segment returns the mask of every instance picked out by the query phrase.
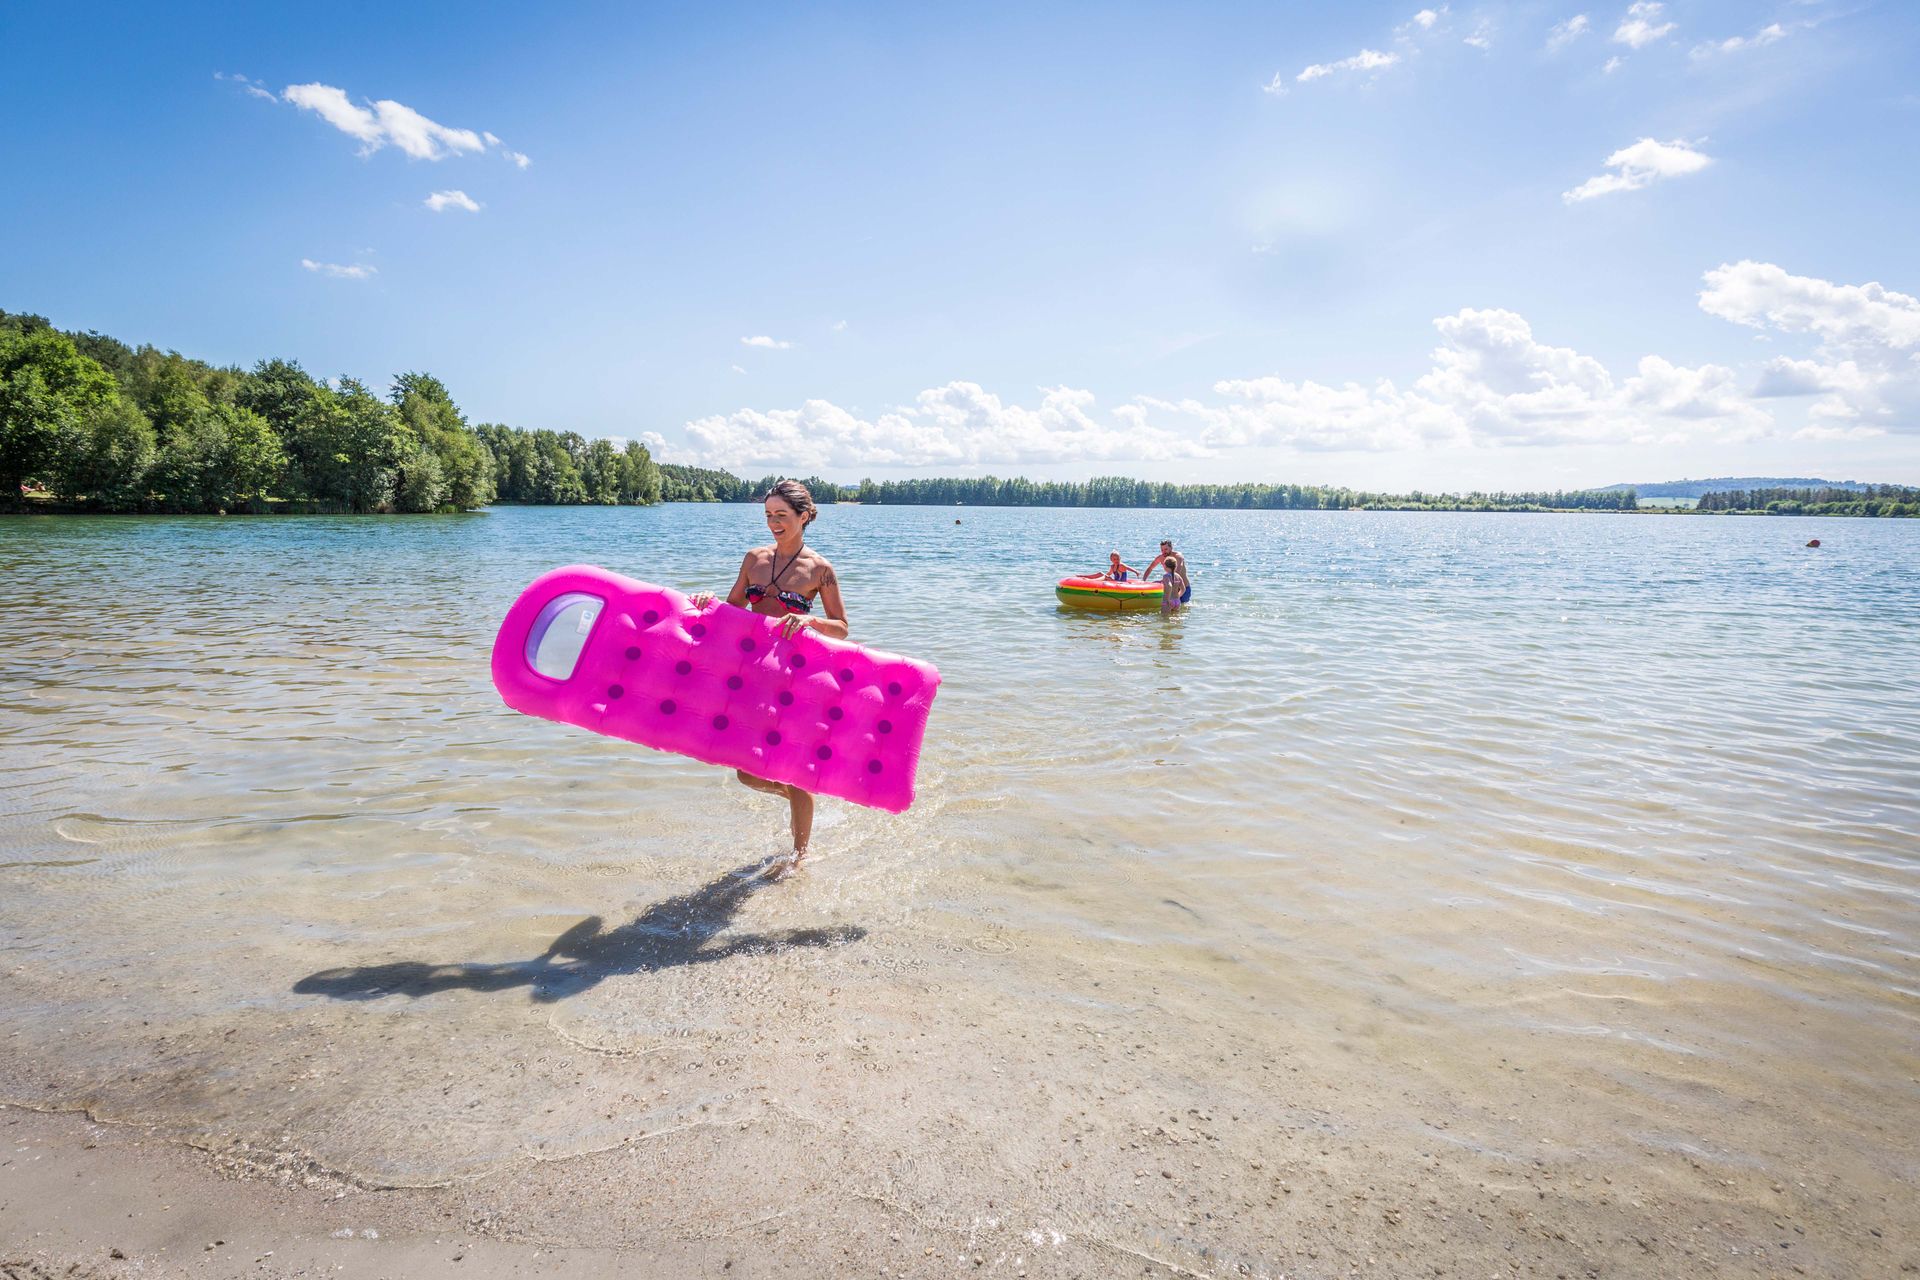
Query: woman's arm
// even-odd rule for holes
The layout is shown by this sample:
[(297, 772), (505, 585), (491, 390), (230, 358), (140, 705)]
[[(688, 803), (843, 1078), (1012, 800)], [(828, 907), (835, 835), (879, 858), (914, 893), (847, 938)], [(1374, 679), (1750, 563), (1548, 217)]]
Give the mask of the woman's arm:
[[(752, 559), (752, 551), (743, 558), (741, 567), (734, 583), (727, 597), (727, 602), (743, 609), (747, 605), (746, 590), (749, 580), (748, 572)], [(689, 597), (689, 601), (696, 609), (704, 608), (717, 597), (711, 592), (703, 591), (695, 593)]]
[(739, 572), (727, 598), (727, 602), (737, 607), (745, 608), (747, 604), (746, 589), (749, 583), (749, 567), (753, 558), (753, 553), (749, 552), (743, 558)]
[(823, 568), (818, 598), (825, 616), (819, 617), (791, 613), (783, 621), (783, 636), (790, 636), (805, 628), (813, 629), (824, 636), (839, 639), (847, 639), (850, 630), (835, 573), (830, 564), (825, 564)]

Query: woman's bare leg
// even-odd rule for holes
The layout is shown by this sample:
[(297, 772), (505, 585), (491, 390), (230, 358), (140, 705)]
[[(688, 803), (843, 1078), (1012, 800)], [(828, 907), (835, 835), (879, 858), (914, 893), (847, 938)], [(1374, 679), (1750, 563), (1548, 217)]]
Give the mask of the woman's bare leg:
[(785, 797), (790, 803), (790, 828), (794, 844), (794, 854), (787, 871), (797, 867), (807, 851), (814, 814), (814, 799), (811, 794), (796, 786), (780, 783), (751, 774), (744, 770), (736, 770), (736, 776), (741, 783), (755, 790)]
[(796, 867), (807, 851), (814, 815), (814, 798), (812, 794), (796, 786), (788, 786), (787, 791), (791, 811), (790, 815)]

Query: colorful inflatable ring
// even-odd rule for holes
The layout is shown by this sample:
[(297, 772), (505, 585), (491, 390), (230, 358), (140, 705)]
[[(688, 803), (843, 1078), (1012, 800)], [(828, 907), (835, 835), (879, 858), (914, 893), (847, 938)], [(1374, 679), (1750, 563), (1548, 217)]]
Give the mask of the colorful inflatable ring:
[(1164, 590), (1158, 582), (1116, 581), (1103, 577), (1070, 576), (1060, 580), (1056, 588), (1056, 596), (1063, 606), (1113, 612), (1155, 610), (1160, 608)]

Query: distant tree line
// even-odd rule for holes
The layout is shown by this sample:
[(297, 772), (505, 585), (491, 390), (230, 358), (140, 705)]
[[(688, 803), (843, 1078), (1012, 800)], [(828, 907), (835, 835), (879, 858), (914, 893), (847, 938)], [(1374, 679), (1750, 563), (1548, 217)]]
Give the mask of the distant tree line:
[(400, 374), (384, 399), (353, 378), (317, 381), (292, 360), (263, 359), (250, 370), (222, 368), (149, 346), (135, 348), (96, 332), (62, 333), (41, 317), (0, 312), (0, 510), (17, 507), (27, 486), (43, 487), (60, 503), (84, 510), (194, 512), (262, 511), (423, 512), (468, 510), (500, 501), (559, 503), (648, 503), (660, 500), (661, 477), (645, 446), (488, 424), (470, 426), (442, 382), (426, 372)]
[(629, 440), (619, 449), (608, 439), (587, 440), (577, 433), (519, 429), (495, 424), (481, 424), (473, 430), (492, 457), (495, 500), (503, 502), (558, 505), (646, 505), (662, 500), (663, 475), (644, 444)]
[(1886, 485), (1865, 485), (1854, 488), (1794, 488), (1778, 487), (1714, 492), (1701, 495), (1696, 510), (1716, 512), (1749, 512), (1782, 515), (1819, 515), (1873, 517), (1920, 517), (1920, 488)]
[[(756, 488), (742, 478), (725, 471), (678, 464), (660, 464), (663, 500), (671, 502), (740, 502), (754, 500), (769, 489), (772, 483)], [(816, 500), (831, 500), (819, 498), (820, 490), (815, 489)]]
[[(1084, 482), (988, 477), (865, 481), (841, 485), (812, 476), (805, 481), (817, 501), (896, 505), (946, 505), (1132, 508), (1296, 509), (1323, 510), (1372, 509), (1469, 511), (1636, 510), (1635, 491), (1475, 492), (1467, 495), (1415, 493), (1394, 495), (1327, 486), (1253, 484), (1170, 484), (1116, 477), (1097, 477)], [(669, 501), (751, 501), (766, 493), (779, 477), (769, 476), (753, 484), (728, 472), (663, 465), (664, 497)]]

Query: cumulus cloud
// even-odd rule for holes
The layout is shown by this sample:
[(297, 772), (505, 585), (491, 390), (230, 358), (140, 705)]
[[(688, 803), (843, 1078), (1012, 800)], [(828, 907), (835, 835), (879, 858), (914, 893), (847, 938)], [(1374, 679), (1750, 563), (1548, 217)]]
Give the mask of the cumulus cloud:
[(1359, 71), (1379, 71), (1400, 62), (1399, 54), (1389, 52), (1385, 53), (1364, 47), (1360, 52), (1350, 57), (1331, 63), (1309, 65), (1296, 75), (1296, 82), (1306, 83), (1342, 72)]
[(1752, 36), (1734, 36), (1718, 42), (1709, 41), (1696, 46), (1691, 50), (1690, 55), (1694, 60), (1706, 60), (1717, 56), (1733, 54), (1747, 50), (1766, 46), (1785, 38), (1789, 30), (1776, 21), (1761, 28)]
[(789, 341), (779, 340), (767, 335), (758, 335), (754, 336), (743, 336), (739, 341), (745, 346), (755, 348), (779, 350), (783, 350), (791, 348), (793, 344)]
[(438, 160), (461, 153), (480, 153), (494, 148), (523, 168), (531, 162), (526, 156), (508, 149), (495, 134), (442, 125), (400, 102), (385, 99), (366, 104), (355, 103), (341, 88), (317, 82), (288, 86), (278, 99), (315, 114), (337, 129), (361, 142), (364, 156), (391, 144), (413, 159)]
[(1588, 14), (1580, 13), (1556, 25), (1550, 31), (1545, 47), (1548, 52), (1557, 52), (1586, 34), (1591, 28)]
[(1663, 38), (1675, 29), (1675, 23), (1664, 20), (1664, 5), (1656, 0), (1638, 0), (1630, 6), (1612, 36), (1612, 40), (1638, 50)]
[(1620, 67), (1624, 65), (1624, 59), (1617, 55), (1609, 58), (1602, 68), (1604, 74), (1611, 74), (1617, 71)]
[(1690, 366), (1650, 353), (1619, 373), (1576, 349), (1541, 340), (1524, 317), (1509, 310), (1466, 308), (1433, 321), (1439, 339), (1424, 373), (1405, 386), (1388, 379), (1333, 385), (1275, 375), (1217, 380), (1206, 398), (1167, 400), (1143, 397), (1102, 410), (1090, 390), (1043, 388), (1035, 405), (1009, 403), (974, 382), (957, 381), (921, 392), (912, 402), (869, 417), (819, 398), (792, 408), (746, 408), (689, 422), (685, 430), (698, 462), (742, 469), (961, 466), (1170, 461), (1256, 447), (1343, 451), (1743, 441), (1780, 430), (1766, 404), (1784, 397), (1816, 397), (1794, 439), (1854, 442), (1897, 431), (1920, 431), (1920, 299), (1873, 284), (1847, 285), (1790, 274), (1773, 264), (1744, 261), (1707, 271), (1698, 303), (1706, 313), (1768, 333), (1811, 338), (1814, 352), (1768, 360), (1751, 392), (1735, 368), (1712, 363)]
[(867, 419), (825, 400), (810, 400), (794, 409), (744, 409), (687, 423), (686, 430), (703, 462), (733, 467), (786, 466), (817, 470), (858, 467), (1146, 460), (1201, 456), (1207, 451), (1196, 441), (1146, 424), (1138, 405), (1120, 406), (1106, 423), (1092, 416), (1093, 394), (1069, 388), (1045, 389), (1038, 407), (1010, 405), (973, 383), (958, 381), (921, 392), (914, 402)]
[(1660, 180), (1697, 173), (1711, 163), (1711, 158), (1684, 141), (1662, 143), (1650, 138), (1645, 138), (1608, 156), (1605, 164), (1615, 172), (1598, 175), (1562, 195), (1568, 205), (1616, 192), (1638, 190)]
[(1794, 276), (1775, 264), (1743, 261), (1707, 271), (1698, 304), (1709, 314), (1764, 331), (1811, 336), (1817, 344), (1811, 358), (1779, 357), (1764, 364), (1752, 394), (1759, 398), (1817, 396), (1808, 413), (1817, 419), (1858, 423), (1863, 428), (1920, 432), (1920, 298), (1890, 290), (1879, 284), (1843, 285), (1813, 277)]
[(1486, 32), (1487, 28), (1483, 27), (1473, 34), (1463, 38), (1463, 43), (1471, 47), (1483, 50), (1489, 50), (1492, 46), (1491, 38)]
[(1865, 345), (1904, 350), (1920, 348), (1920, 299), (1884, 288), (1881, 284), (1841, 285), (1817, 278), (1791, 275), (1778, 265), (1747, 260), (1715, 268), (1705, 274), (1706, 287), (1699, 296), (1702, 310), (1738, 324), (1793, 333), (1811, 333), (1834, 345)]
[(423, 203), (430, 209), (438, 214), (452, 207), (476, 214), (483, 207), (461, 190), (450, 190), (432, 193)]
[(1526, 319), (1511, 311), (1468, 309), (1434, 321), (1443, 343), (1433, 351), (1431, 370), (1404, 391), (1389, 380), (1338, 387), (1274, 378), (1222, 381), (1213, 389), (1227, 401), (1218, 407), (1187, 402), (1178, 407), (1206, 424), (1203, 440), (1215, 446), (1284, 445), (1307, 449), (1393, 449), (1474, 445), (1548, 445), (1621, 442), (1658, 443), (1705, 436), (1723, 440), (1747, 438), (1771, 429), (1771, 418), (1740, 396), (1734, 371), (1721, 366), (1681, 367), (1655, 355), (1642, 358), (1634, 376), (1620, 382), (1596, 359), (1537, 341)]
[(300, 264), (306, 271), (334, 278), (365, 280), (378, 273), (376, 267), (366, 264), (341, 264), (329, 263), (303, 258)]
[(972, 382), (954, 382), (922, 392), (913, 402), (869, 419), (821, 399), (787, 409), (745, 409), (688, 423), (687, 431), (701, 462), (735, 468), (1000, 465), (1119, 461), (1150, 462), (1213, 455), (1247, 446), (1349, 451), (1748, 439), (1773, 430), (1773, 418), (1740, 392), (1736, 371), (1721, 365), (1683, 366), (1655, 354), (1643, 357), (1629, 376), (1620, 379), (1593, 357), (1539, 341), (1525, 319), (1512, 311), (1468, 308), (1434, 321), (1440, 339), (1427, 372), (1405, 388), (1388, 379), (1337, 386), (1276, 376), (1218, 380), (1209, 399), (1166, 400), (1142, 397), (1099, 413), (1091, 391), (1045, 388), (1036, 407), (1009, 404)]

